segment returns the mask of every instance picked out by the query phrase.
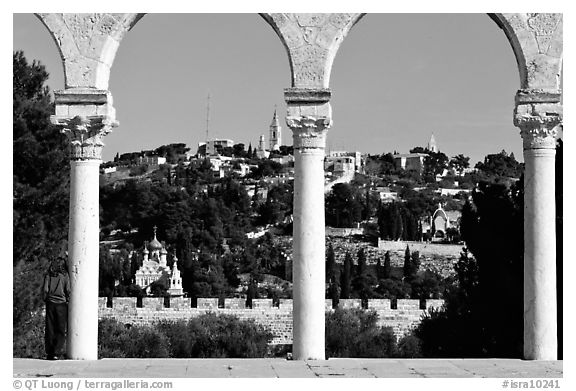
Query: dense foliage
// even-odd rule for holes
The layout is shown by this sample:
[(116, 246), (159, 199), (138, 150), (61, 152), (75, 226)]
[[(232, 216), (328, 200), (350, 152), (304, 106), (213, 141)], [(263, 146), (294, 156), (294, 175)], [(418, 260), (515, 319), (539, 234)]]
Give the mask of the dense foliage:
[(473, 203), (466, 203), (463, 213), (461, 230), (468, 249), (464, 250), (455, 268), (457, 275), (457, 283), (447, 292), (445, 310), (431, 313), (417, 329), (416, 334), (422, 341), (422, 350), (425, 357), (522, 357), (523, 303), (523, 208), (522, 180), (510, 189), (502, 184), (481, 184), (480, 188), (473, 193)]
[(109, 358), (125, 357), (130, 358), (170, 357), (175, 358), (241, 358), (264, 357), (267, 351), (268, 343), (273, 337), (270, 331), (251, 320), (240, 320), (236, 317), (228, 315), (216, 315), (212, 313), (207, 313), (196, 318), (178, 321), (164, 321), (148, 326), (134, 326), (128, 327), (112, 319), (102, 319), (99, 323), (99, 356)]
[(54, 108), (48, 88), (44, 85), (49, 76), (43, 65), (36, 61), (29, 64), (22, 52), (13, 52), (13, 323), (15, 336), (29, 322), (35, 311), (42, 304), (39, 292), (45, 270), (50, 259), (65, 251), (66, 245), (68, 215), (69, 169), (66, 138), (49, 121), (49, 115), (53, 113)]
[(370, 358), (395, 357), (397, 353), (396, 348), (396, 338), (391, 328), (387, 327), (382, 327), (377, 325), (378, 316), (374, 311), (337, 309), (326, 314), (326, 357), (366, 357)]

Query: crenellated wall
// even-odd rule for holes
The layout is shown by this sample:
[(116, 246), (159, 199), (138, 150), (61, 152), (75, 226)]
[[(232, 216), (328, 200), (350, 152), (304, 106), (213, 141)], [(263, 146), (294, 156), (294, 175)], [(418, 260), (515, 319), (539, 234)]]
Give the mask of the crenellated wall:
[[(186, 320), (210, 312), (237, 316), (241, 320), (253, 319), (257, 323), (269, 328), (275, 336), (270, 344), (292, 344), (292, 299), (280, 299), (279, 306), (274, 306), (272, 299), (252, 299), (252, 308), (246, 308), (244, 299), (224, 299), (224, 308), (218, 308), (218, 298), (198, 298), (196, 307), (191, 307), (191, 298), (170, 298), (169, 307), (165, 307), (163, 298), (142, 298), (142, 308), (137, 307), (137, 299), (132, 297), (116, 297), (112, 299), (112, 308), (107, 308), (107, 298), (100, 297), (99, 302), (99, 318), (113, 318), (125, 324), (148, 325), (161, 320)], [(420, 309), (420, 300), (404, 299), (398, 299), (396, 309), (391, 309), (391, 299), (369, 299), (367, 309), (376, 311), (379, 317), (378, 325), (392, 327), (397, 338), (401, 338), (404, 334), (419, 323), (426, 310)], [(362, 308), (360, 299), (340, 299), (339, 308)], [(444, 304), (444, 300), (426, 300), (426, 309), (433, 308), (439, 308)], [(331, 300), (326, 300), (325, 307), (326, 311), (333, 311)]]

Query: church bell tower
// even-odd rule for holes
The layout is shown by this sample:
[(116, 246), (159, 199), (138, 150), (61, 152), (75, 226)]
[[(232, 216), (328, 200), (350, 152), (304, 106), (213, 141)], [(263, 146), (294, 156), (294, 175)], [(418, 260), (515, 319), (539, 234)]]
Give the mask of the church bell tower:
[(279, 124), (279, 122), (276, 109), (275, 109), (273, 118), (272, 122), (270, 126), (270, 133), (269, 138), (270, 142), (270, 151), (279, 151), (282, 144), (281, 135), (281, 127)]

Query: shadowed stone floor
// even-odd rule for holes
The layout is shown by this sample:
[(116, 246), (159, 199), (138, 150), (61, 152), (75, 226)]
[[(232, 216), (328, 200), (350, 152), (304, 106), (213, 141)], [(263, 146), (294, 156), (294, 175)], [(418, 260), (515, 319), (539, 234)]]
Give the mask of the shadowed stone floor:
[(279, 359), (105, 359), (94, 361), (75, 361), (71, 360), (53, 361), (30, 359), (13, 359), (13, 377), (40, 378), (44, 377), (133, 378), (275, 378), (311, 378), (320, 377), (327, 378), (350, 377), (373, 378), (470, 378), (474, 377), (491, 378), (561, 378), (563, 374), (563, 361), (526, 361), (515, 359), (336, 359), (312, 361), (290, 361)]

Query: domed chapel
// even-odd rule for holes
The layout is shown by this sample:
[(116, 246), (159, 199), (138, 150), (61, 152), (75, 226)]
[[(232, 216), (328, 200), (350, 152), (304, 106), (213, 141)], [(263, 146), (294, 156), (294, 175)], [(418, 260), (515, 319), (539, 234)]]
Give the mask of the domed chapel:
[(171, 269), (167, 264), (167, 251), (164, 245), (157, 239), (156, 234), (157, 227), (155, 225), (154, 230), (154, 238), (149, 243), (145, 241), (143, 252), (143, 264), (135, 274), (136, 284), (145, 290), (147, 294), (150, 294), (151, 284), (158, 281), (163, 282), (168, 289), (168, 293), (172, 296), (183, 296), (182, 279), (177, 264), (178, 260), (174, 254), (174, 263)]

